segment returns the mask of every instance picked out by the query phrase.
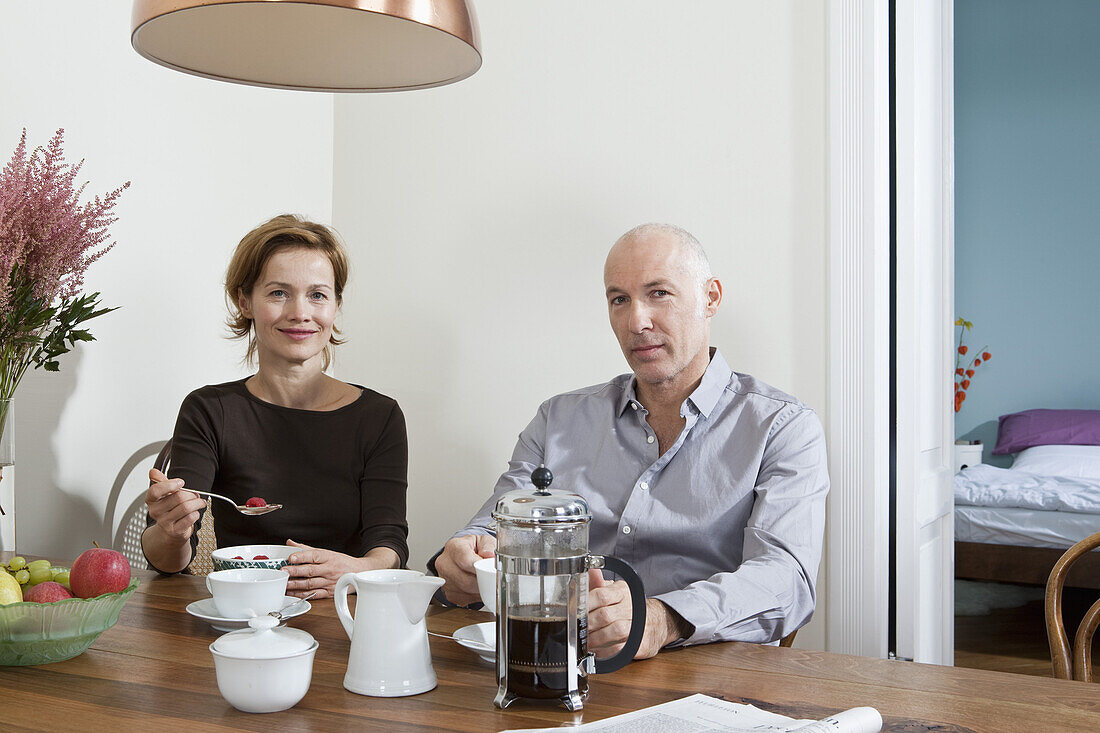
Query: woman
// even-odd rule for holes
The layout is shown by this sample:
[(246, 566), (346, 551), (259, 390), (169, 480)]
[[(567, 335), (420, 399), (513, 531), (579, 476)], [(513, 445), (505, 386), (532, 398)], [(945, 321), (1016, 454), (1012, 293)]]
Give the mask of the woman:
[(403, 567), (408, 560), (406, 511), (407, 443), (404, 418), (394, 399), (325, 375), (339, 331), (334, 326), (348, 272), (346, 252), (332, 231), (321, 225), (283, 214), (256, 228), (242, 239), (230, 261), (225, 286), (233, 336), (248, 339), (247, 361), (258, 360), (258, 371), (247, 379), (197, 389), (183, 401), (173, 435), (171, 479), (153, 468), (146, 499), (151, 523), (142, 536), (143, 550), (154, 570), (179, 573), (193, 560), (205, 499), (185, 489), (189, 487), (224, 494), (241, 504), (254, 495), (285, 508), (262, 516), (246, 516), (233, 511), (215, 511), (215, 531), (219, 546), (284, 542), (300, 549), (290, 556), (288, 593), (299, 597), (318, 590), (318, 598), (330, 596), (341, 574), (372, 569)]

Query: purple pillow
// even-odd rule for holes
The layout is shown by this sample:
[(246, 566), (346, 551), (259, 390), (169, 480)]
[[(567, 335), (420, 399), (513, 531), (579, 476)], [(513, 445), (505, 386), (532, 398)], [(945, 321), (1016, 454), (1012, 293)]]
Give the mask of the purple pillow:
[(1015, 453), (1030, 447), (1045, 445), (1100, 445), (1100, 410), (1072, 410), (1032, 409), (999, 417), (998, 440), (992, 454), (999, 455)]

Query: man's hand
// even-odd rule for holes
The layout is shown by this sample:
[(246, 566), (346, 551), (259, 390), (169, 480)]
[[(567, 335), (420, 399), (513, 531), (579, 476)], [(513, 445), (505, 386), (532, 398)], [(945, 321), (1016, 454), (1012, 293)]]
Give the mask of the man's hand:
[(446, 581), (443, 590), (446, 598), (451, 602), (462, 606), (481, 601), (474, 567), (474, 563), (481, 559), (494, 556), (497, 543), (493, 535), (472, 534), (453, 538), (446, 543), (442, 552), (435, 560), (436, 573)]
[(397, 567), (399, 560), (396, 552), (389, 548), (381, 547), (374, 548), (363, 557), (355, 557), (342, 553), (313, 547), (288, 539), (286, 544), (299, 549), (288, 558), (288, 564), (282, 568), (291, 576), (287, 586), (288, 596), (303, 597), (314, 591), (318, 591), (314, 598), (321, 599), (333, 596), (337, 582), (343, 574)]
[[(600, 571), (594, 569), (589, 571), (588, 619), (587, 642), (589, 651), (594, 652), (598, 658), (607, 658), (619, 652), (624, 645), (630, 631), (632, 615), (629, 589), (625, 581), (607, 582)], [(635, 659), (646, 659), (654, 656), (666, 645), (690, 634), (690, 625), (658, 599), (647, 599), (645, 631)]]

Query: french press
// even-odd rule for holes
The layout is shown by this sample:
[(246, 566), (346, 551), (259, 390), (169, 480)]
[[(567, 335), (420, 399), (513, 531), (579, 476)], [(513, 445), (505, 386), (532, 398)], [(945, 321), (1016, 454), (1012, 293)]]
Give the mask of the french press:
[[(554, 477), (549, 469), (542, 465), (531, 473), (535, 491), (524, 489), (510, 491), (499, 499), (492, 515), (496, 522), (497, 616), (497, 671), (499, 686), (494, 702), (502, 709), (518, 698), (557, 699), (570, 711), (580, 710), (588, 692), (587, 674), (614, 672), (631, 661), (639, 648), (645, 625), (645, 595), (641, 580), (627, 563), (615, 557), (588, 554), (588, 532), (592, 515), (584, 498), (572, 492), (548, 489)], [(600, 661), (587, 651), (587, 613), (588, 569), (605, 567), (628, 582), (632, 606), (632, 624), (624, 648), (613, 657)]]

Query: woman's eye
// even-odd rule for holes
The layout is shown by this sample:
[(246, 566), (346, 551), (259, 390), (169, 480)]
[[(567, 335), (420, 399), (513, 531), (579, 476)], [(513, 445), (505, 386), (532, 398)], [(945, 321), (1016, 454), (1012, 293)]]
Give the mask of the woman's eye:
[(271, 292), (272, 297), (286, 297), (286, 292), (280, 289), (276, 289)]
[(320, 301), (327, 299), (327, 297), (324, 293), (320, 292), (313, 292), (310, 296), (313, 300)]

